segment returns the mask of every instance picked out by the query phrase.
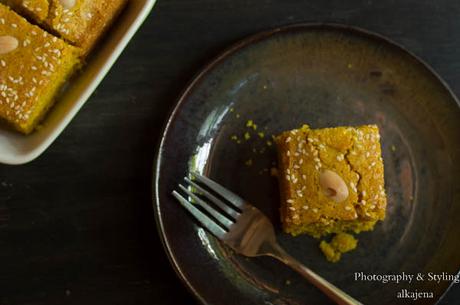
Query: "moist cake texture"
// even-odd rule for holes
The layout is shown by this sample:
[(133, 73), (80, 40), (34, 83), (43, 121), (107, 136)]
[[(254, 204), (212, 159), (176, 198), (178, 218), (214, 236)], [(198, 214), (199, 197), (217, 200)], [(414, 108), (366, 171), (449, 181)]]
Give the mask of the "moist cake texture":
[(33, 25), (4, 5), (0, 4), (0, 118), (19, 131), (26, 134), (31, 132), (53, 102), (57, 92), (66, 80), (79, 65), (80, 50), (49, 34), (38, 27)]
[(37, 21), (42, 21), (48, 16), (49, 6), (49, 0), (3, 0), (5, 1), (0, 0), (0, 2), (6, 2), (6, 4), (11, 6), (17, 8), (20, 13), (25, 15), (28, 17)]
[(357, 233), (364, 231), (372, 230), (376, 222), (385, 218), (385, 214), (387, 201), (384, 186), (384, 171), (381, 153), (379, 129), (376, 125), (368, 125), (356, 127), (341, 127), (318, 129), (313, 129), (305, 125), (299, 129), (284, 132), (275, 138), (278, 155), (278, 178), (280, 186), (281, 202), (280, 214), (284, 231), (295, 236), (299, 234), (305, 233), (317, 238), (332, 233), (337, 233), (350, 231)]

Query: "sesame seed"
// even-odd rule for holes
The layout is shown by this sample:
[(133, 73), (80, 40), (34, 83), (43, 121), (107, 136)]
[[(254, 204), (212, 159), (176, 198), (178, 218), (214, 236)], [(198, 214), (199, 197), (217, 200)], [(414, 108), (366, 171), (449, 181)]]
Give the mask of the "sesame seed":
[(312, 210), (314, 213), (318, 213), (318, 209), (317, 208), (313, 208)]
[(290, 175), (286, 175), (286, 180), (290, 181)]
[(291, 210), (294, 211), (296, 210), (295, 207), (289, 206), (291, 207), (287, 207)]
[(302, 175), (302, 179), (305, 180), (307, 179), (307, 176), (306, 175)]
[(295, 214), (291, 217), (294, 219), (298, 219), (299, 217), (299, 215), (297, 214)]
[(294, 200), (290, 199), (289, 198), (286, 202), (291, 204), (294, 203)]
[(366, 191), (364, 190), (363, 189), (362, 194), (363, 197), (366, 196)]
[(290, 156), (290, 151), (288, 150), (286, 154), (288, 156)]
[(306, 205), (305, 204), (302, 208), (305, 210), (308, 210), (310, 208)]
[(353, 209), (349, 206), (347, 206), (346, 205), (345, 210), (349, 211)]
[(287, 137), (285, 141), (285, 143), (289, 143), (291, 141), (291, 137)]

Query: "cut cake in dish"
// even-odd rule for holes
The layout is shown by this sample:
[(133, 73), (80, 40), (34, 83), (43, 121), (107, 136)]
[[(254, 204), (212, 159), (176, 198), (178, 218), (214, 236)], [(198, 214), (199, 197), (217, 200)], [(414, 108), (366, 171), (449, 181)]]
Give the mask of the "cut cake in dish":
[(99, 1), (89, 0), (40, 0), (36, 1), (28, 0), (7, 0), (7, 3), (17, 10), (25, 14), (34, 20), (38, 24), (70, 43), (82, 49), (84, 54), (88, 54), (93, 47), (100, 36), (104, 33), (127, 3), (127, 0), (103, 0)]
[(56, 94), (68, 78), (79, 66), (80, 62), (79, 57), (81, 53), (79, 48), (74, 47), (42, 30), (0, 3), (0, 118), (19, 131), (26, 134), (32, 131), (53, 103)]

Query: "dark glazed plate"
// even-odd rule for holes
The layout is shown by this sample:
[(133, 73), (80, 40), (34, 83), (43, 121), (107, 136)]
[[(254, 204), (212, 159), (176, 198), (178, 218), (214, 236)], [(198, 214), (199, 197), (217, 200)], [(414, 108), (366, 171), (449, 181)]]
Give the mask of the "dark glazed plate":
[[(306, 281), (286, 267), (269, 258), (250, 259), (239, 256), (220, 244), (194, 221), (169, 194), (191, 169), (203, 172), (256, 205), (272, 219), (278, 230), (279, 241), (290, 253), (315, 271), (365, 304), (390, 304), (407, 303), (408, 299), (398, 299), (397, 294), (406, 288), (408, 292), (431, 292), (434, 297), (420, 299), (416, 304), (435, 304), (449, 286), (451, 281), (424, 281), (396, 284), (354, 280), (355, 272), (378, 275), (393, 274), (441, 273), (456, 274), (460, 266), (460, 197), (460, 110), (458, 101), (446, 85), (428, 66), (399, 46), (377, 35), (359, 29), (335, 25), (295, 25), (258, 34), (242, 41), (219, 56), (198, 75), (182, 94), (164, 132), (155, 169), (154, 187), (156, 219), (166, 250), (177, 273), (201, 302), (207, 304), (331, 304), (326, 298)], [(274, 148), (252, 131), (250, 139), (239, 144), (230, 138), (234, 135), (243, 138), (248, 120), (253, 120), (267, 136), (308, 123), (314, 128), (345, 125), (378, 124), (381, 130), (388, 202), (387, 218), (372, 232), (358, 235), (359, 247), (336, 264), (327, 263), (318, 249), (319, 241), (307, 236), (293, 238), (279, 231), (277, 181), (266, 172), (274, 160)], [(252, 166), (244, 165), (251, 158)]]

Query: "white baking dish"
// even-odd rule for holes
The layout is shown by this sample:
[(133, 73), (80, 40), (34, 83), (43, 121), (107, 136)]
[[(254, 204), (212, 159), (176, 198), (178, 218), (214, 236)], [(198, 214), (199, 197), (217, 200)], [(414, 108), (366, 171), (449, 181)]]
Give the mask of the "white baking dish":
[(33, 160), (46, 150), (49, 145), (54, 141), (72, 119), (87, 100), (105, 76), (154, 6), (156, 0), (130, 0), (126, 8), (117, 20), (115, 20), (114, 25), (109, 32), (102, 45), (98, 46), (89, 62), (77, 76), (71, 80), (68, 86), (58, 100), (45, 119), (42, 127), (31, 134), (26, 136), (5, 129), (0, 126), (0, 163), (13, 164), (22, 164)]

